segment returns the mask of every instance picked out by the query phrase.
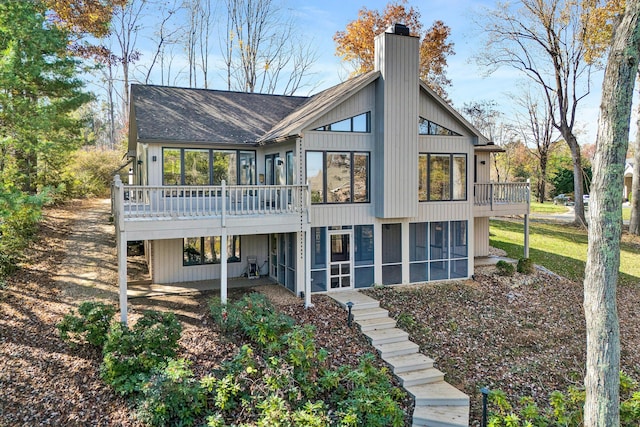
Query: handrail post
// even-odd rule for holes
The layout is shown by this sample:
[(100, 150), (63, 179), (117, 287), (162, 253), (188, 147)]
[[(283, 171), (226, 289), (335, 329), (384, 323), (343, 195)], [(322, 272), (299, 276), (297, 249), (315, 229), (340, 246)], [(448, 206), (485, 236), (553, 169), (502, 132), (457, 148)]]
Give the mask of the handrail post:
[(492, 183), (490, 183), (489, 193), (490, 205), (490, 210), (493, 210), (493, 200), (494, 188), (494, 184)]
[(225, 180), (222, 180), (221, 183), (221, 225), (222, 227), (226, 227), (226, 184)]

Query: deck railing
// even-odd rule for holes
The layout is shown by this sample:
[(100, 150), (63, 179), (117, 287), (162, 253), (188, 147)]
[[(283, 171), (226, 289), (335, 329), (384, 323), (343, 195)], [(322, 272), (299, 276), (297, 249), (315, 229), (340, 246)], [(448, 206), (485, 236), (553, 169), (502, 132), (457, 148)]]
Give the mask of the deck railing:
[(474, 202), (476, 206), (491, 206), (492, 209), (494, 205), (521, 204), (529, 204), (530, 198), (530, 184), (527, 182), (523, 183), (478, 183), (474, 184)]
[(156, 218), (178, 218), (217, 217), (251, 215), (274, 215), (306, 212), (309, 206), (308, 187), (299, 185), (227, 185), (223, 182), (218, 186), (146, 186), (124, 185), (116, 177), (112, 192), (113, 216), (122, 216), (122, 220), (131, 219)]

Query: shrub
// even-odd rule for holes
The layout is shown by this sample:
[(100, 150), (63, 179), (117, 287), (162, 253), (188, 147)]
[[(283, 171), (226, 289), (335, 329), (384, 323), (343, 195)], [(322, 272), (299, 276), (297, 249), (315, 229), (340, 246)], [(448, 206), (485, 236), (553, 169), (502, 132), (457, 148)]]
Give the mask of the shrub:
[(337, 413), (340, 425), (351, 425), (356, 426), (367, 425), (404, 426), (404, 413), (396, 401), (404, 398), (404, 393), (391, 385), (389, 372), (386, 367), (379, 369), (373, 365), (374, 355), (366, 354), (362, 359), (357, 369), (342, 365), (338, 370), (340, 379), (338, 387), (332, 391), (332, 397), (338, 408)]
[(518, 261), (516, 269), (518, 273), (527, 274), (527, 275), (532, 274), (535, 272), (533, 261), (529, 258), (520, 258)]
[(118, 393), (129, 394), (138, 391), (142, 382), (147, 380), (149, 375), (153, 370), (162, 366), (170, 358), (174, 357), (178, 346), (177, 342), (183, 329), (173, 313), (163, 313), (155, 311), (145, 311), (142, 316), (133, 327), (129, 328), (121, 323), (113, 323), (107, 335), (107, 339), (103, 349), (103, 362), (101, 366), (101, 374), (104, 381), (113, 387)]
[(85, 342), (97, 347), (102, 347), (106, 341), (110, 323), (117, 310), (115, 306), (99, 302), (86, 301), (80, 304), (78, 311), (79, 316), (75, 316), (73, 311), (69, 314), (65, 315), (62, 321), (56, 325), (61, 337), (64, 341), (73, 343), (78, 342), (84, 343)]
[[(570, 386), (565, 393), (556, 390), (550, 394), (548, 407), (539, 408), (531, 397), (524, 397), (520, 400), (519, 410), (515, 411), (504, 392), (500, 390), (490, 391), (489, 396), (489, 401), (496, 409), (489, 413), (489, 427), (516, 426), (553, 426), (560, 425), (570, 427), (579, 427), (583, 425), (583, 411), (585, 400), (585, 394), (584, 389)], [(640, 421), (640, 391), (636, 382), (621, 371), (620, 376), (620, 426), (625, 427), (639, 426)]]
[[(109, 194), (111, 183), (116, 170), (118, 170), (122, 164), (123, 152), (116, 150), (104, 150), (92, 148), (85, 148), (75, 152), (73, 161), (70, 162), (63, 175), (63, 179), (64, 183), (61, 189), (66, 197), (71, 197), (75, 198), (84, 197), (105, 196)], [(127, 182), (127, 177), (121, 175), (123, 182)], [(123, 171), (127, 173), (127, 167)]]
[(42, 207), (48, 200), (48, 192), (45, 191), (38, 195), (29, 195), (13, 189), (7, 190), (0, 188), (0, 279), (14, 272), (23, 255), (24, 250), (34, 238), (42, 213)]
[(501, 260), (496, 263), (496, 268), (499, 275), (504, 276), (513, 276), (515, 269), (514, 265), (506, 261), (502, 260)]
[(139, 420), (151, 426), (161, 426), (174, 425), (189, 426), (194, 424), (196, 416), (202, 412), (205, 406), (205, 395), (199, 384), (193, 377), (193, 373), (189, 368), (190, 362), (183, 359), (169, 361), (165, 367), (155, 369), (147, 382), (141, 388), (141, 396), (136, 413)]

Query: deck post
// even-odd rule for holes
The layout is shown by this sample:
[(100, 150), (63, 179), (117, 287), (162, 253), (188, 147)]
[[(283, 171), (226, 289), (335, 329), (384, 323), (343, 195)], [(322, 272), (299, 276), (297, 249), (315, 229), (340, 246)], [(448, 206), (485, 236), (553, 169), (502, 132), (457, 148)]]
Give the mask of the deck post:
[(305, 303), (305, 308), (309, 308), (313, 307), (313, 303), (311, 301), (311, 238), (310, 229), (307, 225), (303, 234), (304, 242), (305, 253), (304, 258), (304, 275)]
[(222, 305), (226, 305), (227, 301), (227, 261), (228, 257), (227, 250), (227, 232), (226, 228), (222, 228), (222, 232), (220, 245), (221, 259), (221, 265), (220, 288), (220, 297)]
[(118, 227), (117, 232), (117, 247), (118, 269), (119, 295), (120, 315), (120, 319), (123, 324), (127, 325), (127, 244), (126, 233)]

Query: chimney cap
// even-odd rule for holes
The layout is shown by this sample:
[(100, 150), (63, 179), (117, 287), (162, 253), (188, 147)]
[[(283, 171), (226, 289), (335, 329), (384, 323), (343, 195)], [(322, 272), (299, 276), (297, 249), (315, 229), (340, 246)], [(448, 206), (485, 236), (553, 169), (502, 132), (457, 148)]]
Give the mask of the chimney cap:
[(406, 25), (398, 23), (394, 23), (390, 25), (386, 31), (388, 33), (394, 34), (398, 35), (409, 36), (410, 34), (409, 28)]

